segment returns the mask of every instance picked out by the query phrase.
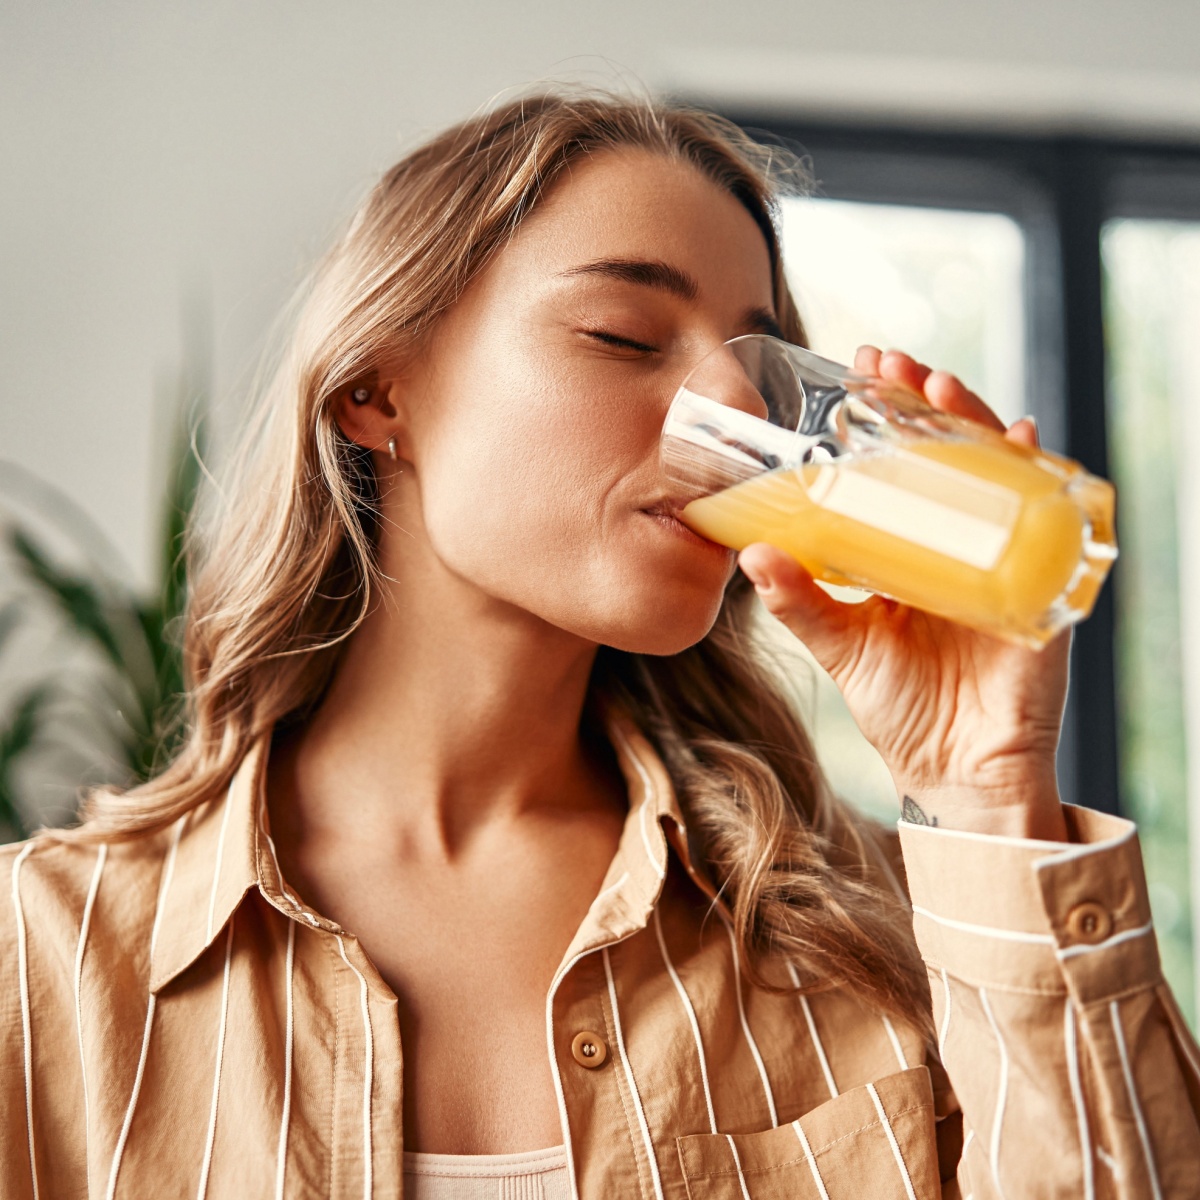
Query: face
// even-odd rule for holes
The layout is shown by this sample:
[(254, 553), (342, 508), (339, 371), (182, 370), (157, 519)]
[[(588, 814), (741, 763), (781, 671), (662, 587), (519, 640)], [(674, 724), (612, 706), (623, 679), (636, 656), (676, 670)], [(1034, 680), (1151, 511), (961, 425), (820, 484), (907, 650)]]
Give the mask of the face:
[(424, 540), (442, 567), (487, 596), (592, 642), (652, 655), (675, 653), (703, 638), (715, 619), (736, 555), (692, 533), (662, 511), (668, 489), (658, 462), (658, 436), (670, 401), (689, 369), (724, 341), (749, 332), (775, 332), (770, 259), (763, 233), (740, 203), (692, 168), (644, 151), (608, 151), (574, 164), (438, 325), (426, 352), (387, 386), (398, 415), (401, 456), (397, 523)]

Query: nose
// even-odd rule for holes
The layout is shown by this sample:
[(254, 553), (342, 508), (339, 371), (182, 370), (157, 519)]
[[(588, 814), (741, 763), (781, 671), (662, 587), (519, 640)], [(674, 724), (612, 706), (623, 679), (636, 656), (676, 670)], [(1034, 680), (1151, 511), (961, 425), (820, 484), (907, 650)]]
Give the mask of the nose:
[(753, 380), (761, 377), (760, 363), (756, 361), (759, 355), (756, 347), (739, 346), (736, 351), (730, 344), (723, 344), (709, 353), (687, 376), (683, 385), (687, 391), (761, 419), (769, 419), (769, 406)]
[(692, 499), (727, 487), (794, 461), (797, 438), (794, 430), (772, 422), (771, 398), (777, 395), (779, 381), (788, 375), (788, 359), (779, 356), (782, 344), (763, 335), (736, 339), (715, 348), (690, 372), (677, 392), (664, 421), (660, 443), (660, 457), (664, 473), (680, 494)]

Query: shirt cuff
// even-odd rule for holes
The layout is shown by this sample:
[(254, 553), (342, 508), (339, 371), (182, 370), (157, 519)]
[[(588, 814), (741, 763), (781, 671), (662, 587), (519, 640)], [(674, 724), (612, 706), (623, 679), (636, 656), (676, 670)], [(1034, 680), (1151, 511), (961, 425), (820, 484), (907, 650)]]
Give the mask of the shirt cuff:
[(914, 913), (914, 928), (919, 948), (928, 965), (978, 985), (1057, 994), (1069, 991), (1080, 1005), (1091, 1005), (1158, 984), (1162, 979), (1136, 828), (1131, 821), (1075, 806), (1063, 805), (1071, 841), (1063, 843), (1005, 837), (899, 822), (899, 835)]

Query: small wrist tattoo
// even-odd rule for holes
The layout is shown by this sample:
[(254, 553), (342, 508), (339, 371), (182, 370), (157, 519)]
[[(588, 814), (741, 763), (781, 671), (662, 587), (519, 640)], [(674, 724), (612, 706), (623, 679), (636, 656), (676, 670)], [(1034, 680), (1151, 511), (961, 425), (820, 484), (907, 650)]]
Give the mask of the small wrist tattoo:
[(921, 807), (910, 797), (906, 795), (903, 798), (901, 819), (908, 823), (933, 827), (938, 825), (937, 817), (927, 815)]

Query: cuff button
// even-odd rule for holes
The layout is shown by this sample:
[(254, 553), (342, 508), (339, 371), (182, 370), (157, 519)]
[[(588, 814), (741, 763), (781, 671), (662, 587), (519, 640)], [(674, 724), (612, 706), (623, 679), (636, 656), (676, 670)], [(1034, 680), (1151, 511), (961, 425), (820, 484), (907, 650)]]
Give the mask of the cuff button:
[(1102, 904), (1092, 901), (1085, 901), (1076, 905), (1068, 912), (1065, 923), (1067, 932), (1075, 943), (1094, 944), (1104, 941), (1111, 933), (1113, 925), (1112, 917)]
[(607, 1055), (606, 1043), (599, 1035), (591, 1031), (582, 1031), (575, 1036), (571, 1045), (572, 1054), (576, 1062), (585, 1068), (592, 1069), (599, 1067), (606, 1061)]

